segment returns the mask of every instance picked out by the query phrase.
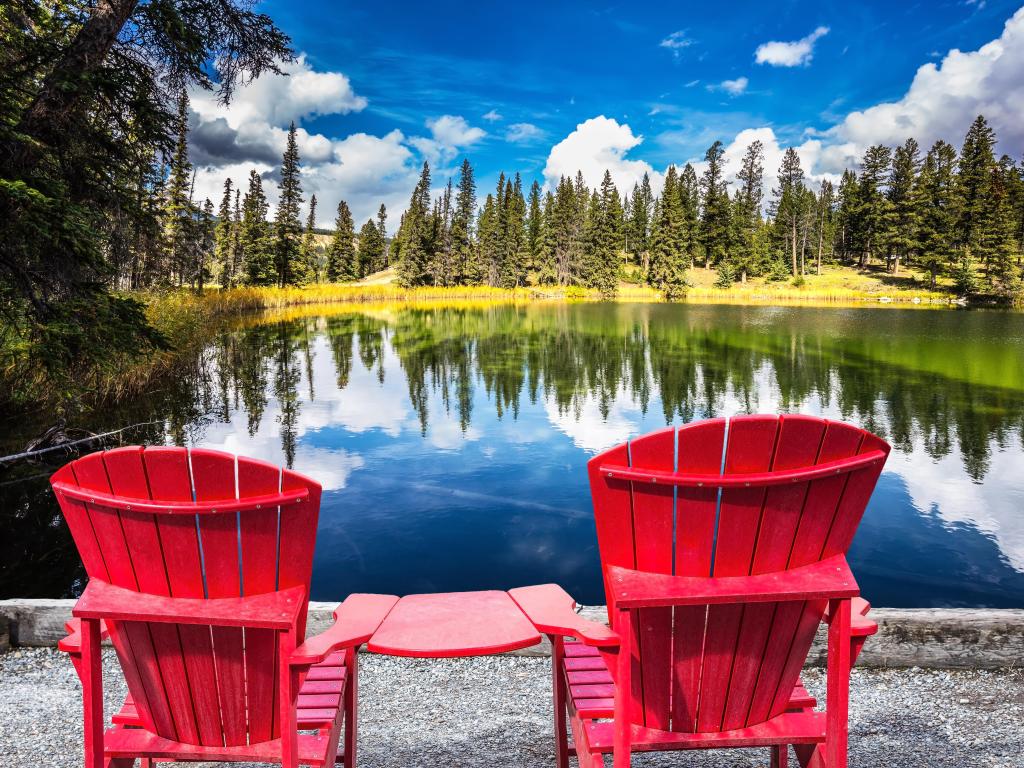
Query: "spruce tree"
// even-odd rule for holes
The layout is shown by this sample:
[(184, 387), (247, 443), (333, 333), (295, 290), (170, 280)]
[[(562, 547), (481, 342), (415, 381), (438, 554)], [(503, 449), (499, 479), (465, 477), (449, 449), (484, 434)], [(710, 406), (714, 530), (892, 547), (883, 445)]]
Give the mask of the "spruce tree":
[(398, 236), (400, 254), (397, 266), (399, 283), (405, 287), (409, 287), (428, 284), (430, 280), (430, 263), (433, 257), (431, 237), (430, 172), (429, 164), (424, 162), (419, 180), (412, 194), (409, 205), (403, 217)]
[(384, 239), (381, 235), (379, 225), (369, 218), (361, 229), (359, 235), (357, 262), (358, 266), (357, 278), (364, 277), (373, 272), (372, 265), (383, 263), (384, 255)]
[(626, 250), (638, 256), (637, 262), (640, 266), (642, 271), (646, 271), (649, 261), (648, 251), (650, 244), (651, 218), (654, 199), (648, 174), (645, 172), (639, 185), (635, 185), (630, 200), (630, 213), (628, 219), (628, 233), (629, 241), (626, 245)]
[(792, 276), (796, 278), (799, 274), (798, 256), (800, 227), (804, 217), (805, 188), (804, 175), (798, 153), (791, 147), (786, 149), (778, 173), (779, 187), (774, 191), (773, 212), (776, 229), (783, 246), (783, 251), (789, 255)]
[(762, 255), (760, 231), (762, 226), (761, 209), (763, 194), (763, 169), (764, 155), (762, 142), (755, 140), (746, 149), (737, 178), (739, 182), (736, 199), (735, 214), (735, 230), (737, 237), (733, 251), (732, 262), (733, 271), (737, 274), (741, 282), (746, 282), (748, 274), (755, 274), (759, 271)]
[(600, 291), (603, 296), (611, 296), (616, 292), (618, 280), (619, 254), (619, 238), (618, 234), (621, 230), (622, 211), (620, 198), (609, 171), (606, 169), (599, 190), (593, 191), (588, 208), (585, 226), (584, 244), (586, 257), (586, 285)]
[(955, 179), (956, 151), (954, 147), (940, 139), (929, 149), (922, 166), (918, 181), (918, 239), (921, 251), (920, 264), (929, 271), (932, 288), (936, 286), (938, 276), (948, 267), (952, 268), (955, 264), (954, 250), (958, 217), (956, 183)]
[(232, 179), (226, 178), (224, 184), (224, 190), (218, 213), (215, 238), (215, 250), (216, 260), (221, 270), (221, 287), (225, 289), (232, 287), (236, 282), (234, 258), (234, 244), (237, 225), (232, 216)]
[(706, 151), (705, 158), (706, 166), (701, 178), (700, 187), (703, 198), (699, 237), (704, 250), (705, 266), (714, 266), (729, 257), (731, 223), (730, 218), (730, 201), (724, 172), (723, 161), (724, 151), (722, 142), (717, 141)]
[(541, 206), (541, 192), (539, 183), (534, 179), (530, 189), (526, 222), (526, 250), (528, 262), (525, 266), (528, 271), (536, 271), (540, 255), (543, 221)]
[(319, 261), (319, 248), (317, 244), (315, 231), (315, 221), (317, 202), (315, 193), (311, 198), (307, 220), (300, 246), (299, 266), (303, 276), (301, 280), (297, 280), (297, 284), (303, 285), (320, 280), (322, 276)]
[(382, 202), (378, 210), (377, 219), (377, 226), (380, 234), (381, 240), (384, 244), (383, 252), (378, 262), (371, 265), (371, 271), (376, 272), (389, 268), (389, 253), (386, 224), (387, 218), (387, 211), (385, 206)]
[(995, 160), (993, 151), (995, 136), (984, 117), (979, 115), (968, 130), (960, 154), (957, 178), (958, 211), (957, 234), (957, 245), (961, 248), (971, 248), (973, 258), (977, 258), (980, 252), (984, 256), (982, 242), (985, 238), (986, 217), (991, 183)]
[(887, 193), (891, 214), (887, 240), (890, 272), (898, 273), (901, 260), (907, 261), (911, 255), (920, 251), (920, 245), (917, 239), (919, 208), (916, 190), (921, 161), (918, 143), (911, 137), (894, 152)]
[(648, 283), (653, 287), (663, 292), (668, 300), (682, 299), (688, 287), (686, 272), (690, 264), (690, 258), (686, 251), (686, 243), (684, 225), (686, 215), (682, 198), (677, 189), (678, 177), (675, 165), (670, 165), (667, 171), (662, 195), (655, 203), (652, 218), (652, 227), (650, 243), (650, 266), (647, 277)]
[(830, 180), (824, 179), (821, 184), (816, 202), (816, 240), (815, 273), (820, 276), (823, 256), (826, 243), (834, 243), (834, 215), (835, 197), (833, 184)]
[(346, 201), (342, 200), (338, 204), (334, 232), (327, 249), (326, 278), (327, 282), (341, 282), (354, 280), (362, 277), (360, 266), (356, 256), (354, 224), (350, 209)]
[(857, 246), (861, 254), (861, 266), (865, 266), (876, 255), (880, 256), (887, 246), (893, 224), (893, 206), (889, 199), (885, 188), (889, 179), (892, 153), (889, 147), (880, 144), (872, 146), (867, 149), (861, 162), (861, 171), (858, 178), (858, 197), (855, 211), (856, 235)]
[(300, 180), (299, 157), (296, 138), (296, 127), (293, 121), (289, 129), (286, 147), (282, 160), (279, 189), (279, 198), (275, 217), (274, 240), (275, 263), (278, 285), (282, 287), (289, 285), (302, 285), (308, 283), (312, 277), (308, 268), (302, 258), (301, 245), (303, 230), (300, 218), (300, 208), (303, 201)]
[(855, 227), (855, 217), (856, 203), (858, 196), (858, 184), (856, 175), (851, 169), (845, 169), (842, 175), (837, 194), (837, 208), (835, 218), (834, 246), (845, 260), (852, 260), (855, 251), (853, 238)]
[(464, 159), (460, 171), (453, 215), (451, 236), (453, 249), (455, 254), (457, 283), (464, 285), (479, 284), (481, 276), (474, 245), (474, 222), (476, 214), (476, 186), (472, 167), (468, 159)]
[[(679, 226), (680, 231), (675, 235), (678, 239), (686, 253), (691, 267), (698, 261), (703, 260), (702, 246), (698, 235), (700, 204), (700, 191), (699, 182), (695, 171), (691, 164), (687, 163), (679, 174), (674, 193), (680, 204), (681, 218)], [(666, 179), (666, 190), (671, 190), (668, 183)]]
[(500, 216), (502, 232), (500, 275), (498, 285), (507, 288), (514, 288), (523, 284), (526, 276), (527, 243), (526, 230), (526, 202), (523, 195), (520, 173), (516, 173), (514, 179), (506, 181)]
[(168, 262), (171, 272), (163, 277), (167, 282), (175, 281), (181, 287), (191, 270), (191, 261), (194, 245), (196, 212), (191, 202), (192, 167), (188, 154), (188, 96), (184, 91), (179, 95), (176, 128), (176, 144), (171, 158), (169, 177), (166, 189), (166, 201), (164, 209), (165, 231), (165, 240), (168, 250)]
[(277, 283), (277, 273), (275, 268), (273, 244), (270, 225), (267, 221), (268, 203), (263, 191), (261, 178), (256, 171), (252, 170), (249, 177), (248, 190), (242, 202), (242, 219), (240, 229), (240, 242), (247, 284), (261, 286), (271, 285)]
[(1016, 240), (1016, 223), (1012, 198), (1012, 185), (1016, 169), (1011, 159), (1004, 156), (993, 169), (985, 213), (985, 227), (981, 236), (981, 246), (986, 258), (986, 289), (1003, 299), (1016, 300), (1020, 298), (1022, 289), (1021, 250)]

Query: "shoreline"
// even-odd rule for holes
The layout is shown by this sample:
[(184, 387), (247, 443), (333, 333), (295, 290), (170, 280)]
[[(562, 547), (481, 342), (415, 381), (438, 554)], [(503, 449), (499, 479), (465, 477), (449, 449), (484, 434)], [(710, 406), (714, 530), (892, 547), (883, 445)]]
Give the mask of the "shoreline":
[[(1024, 609), (906, 608), (874, 608), (868, 616), (879, 623), (879, 632), (866, 643), (857, 665), (869, 668), (998, 669), (1019, 667), (1024, 655)], [(5, 649), (5, 634), (13, 647), (54, 647), (65, 634), (64, 625), (70, 618), (75, 599), (11, 599), (0, 601), (0, 652)], [(307, 635), (312, 636), (324, 631), (333, 623), (333, 612), (337, 602), (314, 602), (309, 603)], [(827, 634), (821, 626), (808, 658), (808, 666), (824, 666)], [(550, 655), (550, 647), (545, 639), (540, 645), (513, 652), (509, 655), (537, 657)], [(585, 618), (606, 623), (607, 614), (605, 606), (586, 606), (579, 609)]]

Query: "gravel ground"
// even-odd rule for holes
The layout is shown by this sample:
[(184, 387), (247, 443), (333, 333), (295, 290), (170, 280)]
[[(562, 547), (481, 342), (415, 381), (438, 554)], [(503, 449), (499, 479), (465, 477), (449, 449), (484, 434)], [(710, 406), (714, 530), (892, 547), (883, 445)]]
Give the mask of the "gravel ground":
[[(361, 719), (359, 764), (365, 768), (394, 768), (503, 765), (553, 768), (549, 659), (508, 656), (457, 660), (410, 660), (363, 654), (360, 658)], [(1005, 672), (910, 670), (855, 670), (853, 677), (851, 716), (851, 766), (941, 767), (988, 766), (1024, 767), (1024, 669)], [(57, 650), (23, 649), (0, 655), (0, 766), (81, 766), (80, 688), (70, 663)], [(767, 766), (767, 749), (634, 756), (634, 766)], [(124, 691), (114, 656), (109, 650), (105, 658), (106, 712), (120, 704)], [(804, 679), (811, 691), (822, 696), (823, 673), (811, 669)]]

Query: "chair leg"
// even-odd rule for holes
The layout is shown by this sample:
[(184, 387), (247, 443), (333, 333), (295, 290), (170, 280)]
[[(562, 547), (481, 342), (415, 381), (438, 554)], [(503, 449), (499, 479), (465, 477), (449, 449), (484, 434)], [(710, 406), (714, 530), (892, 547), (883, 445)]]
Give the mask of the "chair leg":
[(829, 625), (826, 694), (826, 739), (824, 747), (824, 757), (827, 768), (847, 768), (848, 751), (848, 714), (851, 661), (851, 601), (847, 599), (831, 601), (830, 610), (831, 621)]
[(771, 748), (771, 768), (787, 768), (788, 764), (788, 745), (782, 745), (780, 746), (775, 746)]
[(358, 648), (351, 648), (347, 656), (346, 663), (347, 670), (344, 703), (344, 768), (355, 768), (356, 760), (357, 737), (358, 682), (357, 677), (358, 661), (357, 656)]
[(631, 768), (630, 720), (631, 664), (632, 616), (630, 610), (620, 610), (615, 626), (620, 636), (620, 645), (617, 651), (614, 704), (613, 768)]
[(562, 669), (564, 656), (564, 640), (561, 636), (549, 635), (552, 646), (552, 670), (555, 746), (556, 768), (568, 768), (569, 764), (566, 713), (566, 699), (567, 695), (566, 684)]
[(282, 768), (298, 768), (298, 738), (296, 709), (299, 680), (299, 669), (291, 667), (289, 660), (295, 648), (295, 635), (290, 631), (282, 631), (278, 633), (279, 693), (279, 707), (282, 759)]
[(98, 619), (82, 619), (81, 663), (79, 667), (83, 696), (83, 724), (84, 762), (85, 768), (104, 768), (104, 725), (102, 671), (102, 660), (100, 642), (100, 623)]

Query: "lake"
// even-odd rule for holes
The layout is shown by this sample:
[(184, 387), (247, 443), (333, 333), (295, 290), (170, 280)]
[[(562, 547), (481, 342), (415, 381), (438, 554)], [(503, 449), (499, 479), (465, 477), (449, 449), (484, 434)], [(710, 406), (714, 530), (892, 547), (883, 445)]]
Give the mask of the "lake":
[[(240, 321), (139, 396), (96, 414), (83, 426), (96, 432), (149, 422), (126, 433), (130, 442), (173, 443), (222, 449), (289, 466), (324, 484), (312, 588), (315, 600), (339, 600), (352, 591), (399, 593), (500, 588), (552, 581), (560, 583), (582, 603), (604, 602), (584, 463), (594, 454), (640, 433), (711, 416), (758, 412), (804, 412), (853, 422), (885, 437), (894, 447), (849, 556), (864, 595), (877, 606), (1024, 606), (1024, 314), (989, 311), (603, 303), (534, 303), (525, 305), (330, 307)], [(18, 466), (0, 478), (0, 517), (6, 533), (0, 547), (0, 597), (61, 597), (80, 592), (84, 574), (44, 478), (53, 468), (38, 464)], [(38, 432), (9, 428), (4, 444), (14, 452)]]

